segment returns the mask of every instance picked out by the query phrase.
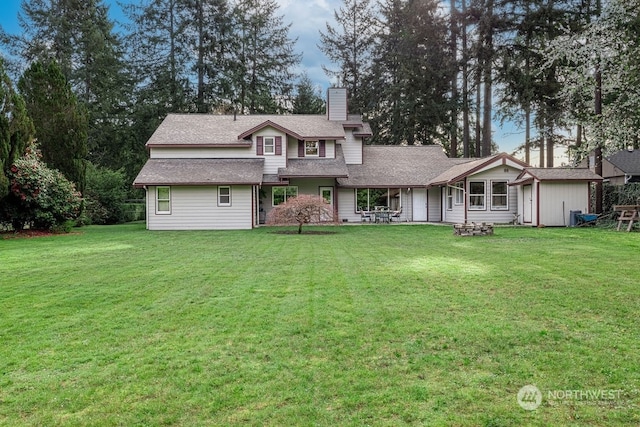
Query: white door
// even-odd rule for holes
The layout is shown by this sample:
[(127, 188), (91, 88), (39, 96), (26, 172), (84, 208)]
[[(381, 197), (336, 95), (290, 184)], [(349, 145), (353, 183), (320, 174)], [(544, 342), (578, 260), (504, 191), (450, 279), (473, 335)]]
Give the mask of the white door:
[[(332, 187), (320, 187), (319, 190), (320, 195), (321, 195), (330, 206), (331, 213), (332, 212), (334, 212), (334, 203), (333, 192), (334, 188)], [(333, 213), (332, 216), (327, 218), (322, 217), (322, 221), (332, 221), (333, 219)]]
[(412, 209), (412, 213), (413, 221), (427, 221), (427, 192), (426, 188), (413, 188), (412, 191)]
[(532, 199), (532, 185), (523, 185), (523, 223), (532, 223), (532, 206), (533, 208)]

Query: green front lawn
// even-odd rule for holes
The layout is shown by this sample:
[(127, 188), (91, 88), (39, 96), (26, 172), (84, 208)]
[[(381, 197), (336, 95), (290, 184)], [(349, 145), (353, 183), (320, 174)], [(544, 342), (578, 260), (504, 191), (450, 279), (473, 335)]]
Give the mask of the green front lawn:
[[(595, 229), (553, 229), (499, 228), (493, 237), (455, 238), (450, 227), (418, 226), (346, 226), (329, 228), (335, 235), (285, 235), (268, 228), (247, 231), (149, 232), (142, 224), (83, 228), (77, 234), (38, 238), (0, 240), (0, 425), (19, 425), (274, 425), (375, 425), (510, 426), (531, 425), (637, 425), (640, 421), (640, 238), (638, 234)], [(517, 391), (527, 384), (537, 385), (544, 397), (541, 406), (528, 412), (517, 403)]]

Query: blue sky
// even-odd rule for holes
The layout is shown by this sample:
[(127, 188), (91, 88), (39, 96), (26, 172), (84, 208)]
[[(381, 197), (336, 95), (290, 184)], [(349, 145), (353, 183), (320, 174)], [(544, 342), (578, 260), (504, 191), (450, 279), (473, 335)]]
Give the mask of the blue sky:
[[(314, 83), (324, 90), (333, 83), (326, 75), (322, 69), (322, 65), (330, 66), (329, 61), (317, 46), (319, 39), (319, 30), (324, 30), (327, 22), (333, 22), (334, 10), (339, 8), (342, 4), (342, 0), (277, 0), (281, 7), (281, 12), (284, 16), (286, 22), (292, 22), (291, 37), (298, 37), (297, 50), (303, 54), (302, 64), (299, 71), (306, 71)], [(501, 151), (512, 152), (524, 139), (524, 133), (518, 130), (511, 122), (501, 127), (499, 123), (493, 122), (494, 138)], [(17, 17), (21, 0), (0, 0), (0, 24), (7, 33), (15, 34), (20, 31)], [(113, 21), (122, 21), (124, 16), (120, 7), (115, 0), (105, 0), (106, 4), (110, 5), (110, 16)], [(121, 0), (125, 3), (134, 2), (138, 0)], [(532, 152), (532, 159), (537, 159), (536, 154)]]

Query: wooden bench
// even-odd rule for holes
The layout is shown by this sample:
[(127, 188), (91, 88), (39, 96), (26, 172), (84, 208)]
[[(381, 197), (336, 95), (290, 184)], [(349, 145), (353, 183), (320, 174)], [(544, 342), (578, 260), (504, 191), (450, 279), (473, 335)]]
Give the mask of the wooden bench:
[(640, 220), (639, 215), (640, 205), (614, 205), (614, 211), (619, 212), (617, 229), (619, 232), (623, 223), (628, 222), (627, 228), (627, 232), (630, 232), (633, 226), (634, 221)]

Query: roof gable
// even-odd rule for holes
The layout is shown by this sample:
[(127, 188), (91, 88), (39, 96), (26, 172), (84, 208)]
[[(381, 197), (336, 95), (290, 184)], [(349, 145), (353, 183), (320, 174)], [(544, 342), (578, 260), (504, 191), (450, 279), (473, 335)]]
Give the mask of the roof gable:
[(600, 181), (603, 179), (588, 168), (525, 168), (511, 185), (515, 185), (529, 182), (534, 180), (543, 181)]
[(147, 147), (251, 147), (251, 142), (244, 139), (253, 133), (270, 126), (279, 131), (303, 140), (345, 140), (345, 131), (342, 123), (328, 121), (324, 115), (235, 115), (191, 114), (169, 114), (155, 131), (147, 143)]
[(513, 167), (517, 169), (524, 169), (527, 164), (506, 153), (500, 153), (489, 157), (472, 160), (471, 159), (467, 162), (455, 165), (430, 181), (428, 186), (435, 186), (452, 184), (460, 181), (465, 178), (483, 171), (491, 169), (501, 165)]
[(629, 175), (640, 175), (640, 150), (621, 150), (606, 158), (610, 163), (623, 172)]

